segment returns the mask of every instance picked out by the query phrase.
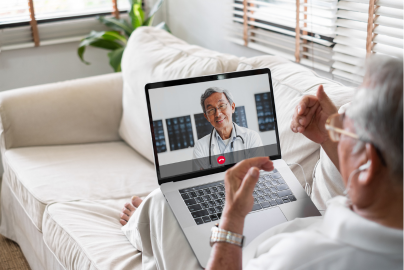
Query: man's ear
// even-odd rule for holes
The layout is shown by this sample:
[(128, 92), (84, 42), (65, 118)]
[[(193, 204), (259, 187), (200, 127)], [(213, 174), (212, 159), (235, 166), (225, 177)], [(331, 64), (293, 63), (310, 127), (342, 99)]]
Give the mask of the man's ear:
[(360, 173), (358, 177), (358, 181), (363, 185), (367, 185), (371, 183), (375, 180), (377, 179), (377, 175), (382, 168), (381, 169), (382, 166), (381, 161), (378, 155), (375, 147), (370, 143), (366, 143), (365, 150), (366, 158), (366, 162), (370, 162), (368, 166), (364, 166), (368, 168), (366, 168), (360, 171)]
[(234, 102), (233, 101), (232, 108), (232, 113), (236, 112), (235, 111), (235, 108), (236, 106)]
[(209, 119), (205, 113), (204, 112), (204, 116), (207, 121), (210, 122)]

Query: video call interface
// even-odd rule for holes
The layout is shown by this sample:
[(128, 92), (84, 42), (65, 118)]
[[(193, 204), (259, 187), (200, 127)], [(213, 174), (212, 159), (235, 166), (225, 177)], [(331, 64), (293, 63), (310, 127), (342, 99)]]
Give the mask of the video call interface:
[[(149, 99), (153, 121), (155, 149), (157, 153), (160, 175), (160, 179), (182, 175), (236, 163), (244, 159), (260, 156), (269, 156), (278, 155), (277, 139), (275, 130), (274, 111), (270, 91), (270, 86), (267, 74), (256, 75), (160, 88), (149, 89)], [(200, 104), (204, 100), (204, 109)]]

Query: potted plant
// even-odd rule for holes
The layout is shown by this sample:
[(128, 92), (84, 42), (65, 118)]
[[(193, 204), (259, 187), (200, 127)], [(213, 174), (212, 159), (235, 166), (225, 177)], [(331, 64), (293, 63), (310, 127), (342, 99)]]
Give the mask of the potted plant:
[[(97, 18), (103, 24), (112, 29), (111, 31), (92, 31), (89, 35), (82, 39), (77, 51), (78, 55), (83, 63), (87, 64), (91, 64), (83, 59), (84, 53), (87, 46), (91, 46), (108, 50), (110, 51), (108, 54), (110, 66), (117, 72), (121, 71), (121, 59), (127, 43), (127, 41), (132, 33), (137, 28), (141, 26), (151, 26), (153, 21), (154, 16), (162, 4), (163, 0), (157, 0), (157, 1), (150, 11), (146, 19), (143, 9), (142, 11), (142, 0), (129, 0), (131, 7), (129, 14), (130, 22), (124, 19), (117, 19), (113, 17), (105, 17), (101, 16)], [(158, 28), (164, 29), (170, 33), (169, 27), (163, 22), (156, 26)]]

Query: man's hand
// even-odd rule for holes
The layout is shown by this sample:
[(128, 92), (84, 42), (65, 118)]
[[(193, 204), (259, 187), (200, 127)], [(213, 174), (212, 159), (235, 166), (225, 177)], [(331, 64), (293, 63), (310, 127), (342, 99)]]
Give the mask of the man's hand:
[(325, 92), (322, 85), (320, 85), (317, 91), (316, 96), (308, 95), (304, 96), (296, 107), (292, 120), (290, 127), (293, 132), (297, 133), (301, 133), (311, 140), (317, 143), (322, 144), (329, 140), (328, 132), (325, 128), (325, 123), (328, 117), (333, 114), (338, 112), (337, 108), (332, 102)]
[[(226, 201), (225, 206), (220, 223), (220, 228), (239, 234), (243, 234), (244, 220), (246, 216), (252, 209), (254, 201), (252, 194), (259, 177), (259, 169), (270, 171), (274, 169), (272, 161), (267, 157), (258, 157), (245, 160), (239, 163), (227, 171), (225, 177)], [(206, 269), (209, 270), (215, 269), (226, 270), (242, 269), (242, 249), (238, 246), (228, 243), (222, 242), (214, 243), (210, 259)]]
[(251, 210), (254, 203), (253, 194), (254, 189), (259, 177), (259, 170), (270, 171), (274, 169), (272, 161), (267, 157), (258, 157), (245, 160), (239, 163), (227, 171), (225, 177), (226, 201), (222, 217), (221, 228), (230, 231), (241, 234), (243, 233), (244, 220), (246, 216)]

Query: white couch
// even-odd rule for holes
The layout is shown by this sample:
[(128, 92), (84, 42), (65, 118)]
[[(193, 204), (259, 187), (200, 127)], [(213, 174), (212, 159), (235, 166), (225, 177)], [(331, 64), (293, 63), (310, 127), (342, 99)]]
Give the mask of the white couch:
[[(283, 159), (290, 163), (298, 163), (303, 166), (307, 180), (313, 184), (312, 172), (320, 156), (320, 147), (301, 136), (292, 133), (288, 128), (294, 107), (303, 94), (313, 94), (321, 83), (338, 107), (351, 100), (352, 89), (318, 76), (310, 70), (277, 57), (265, 56), (248, 59), (214, 52), (188, 44), (161, 30), (146, 27), (137, 30), (131, 37), (124, 55), (122, 66), (123, 72), (76, 80), (7, 91), (0, 94), (1, 149), (4, 171), (1, 188), (1, 234), (19, 243), (32, 269), (141, 269), (141, 253), (134, 249), (120, 230), (119, 213), (124, 204), (133, 194), (145, 196), (158, 186), (153, 165), (150, 135), (144, 95), (144, 85), (148, 82), (248, 69), (266, 67), (271, 69), (276, 103)], [(312, 198), (319, 208), (333, 193), (321, 189), (332, 189), (334, 183), (320, 186), (314, 182), (316, 197)], [(293, 165), (292, 170), (303, 185), (303, 175), (299, 167)]]

